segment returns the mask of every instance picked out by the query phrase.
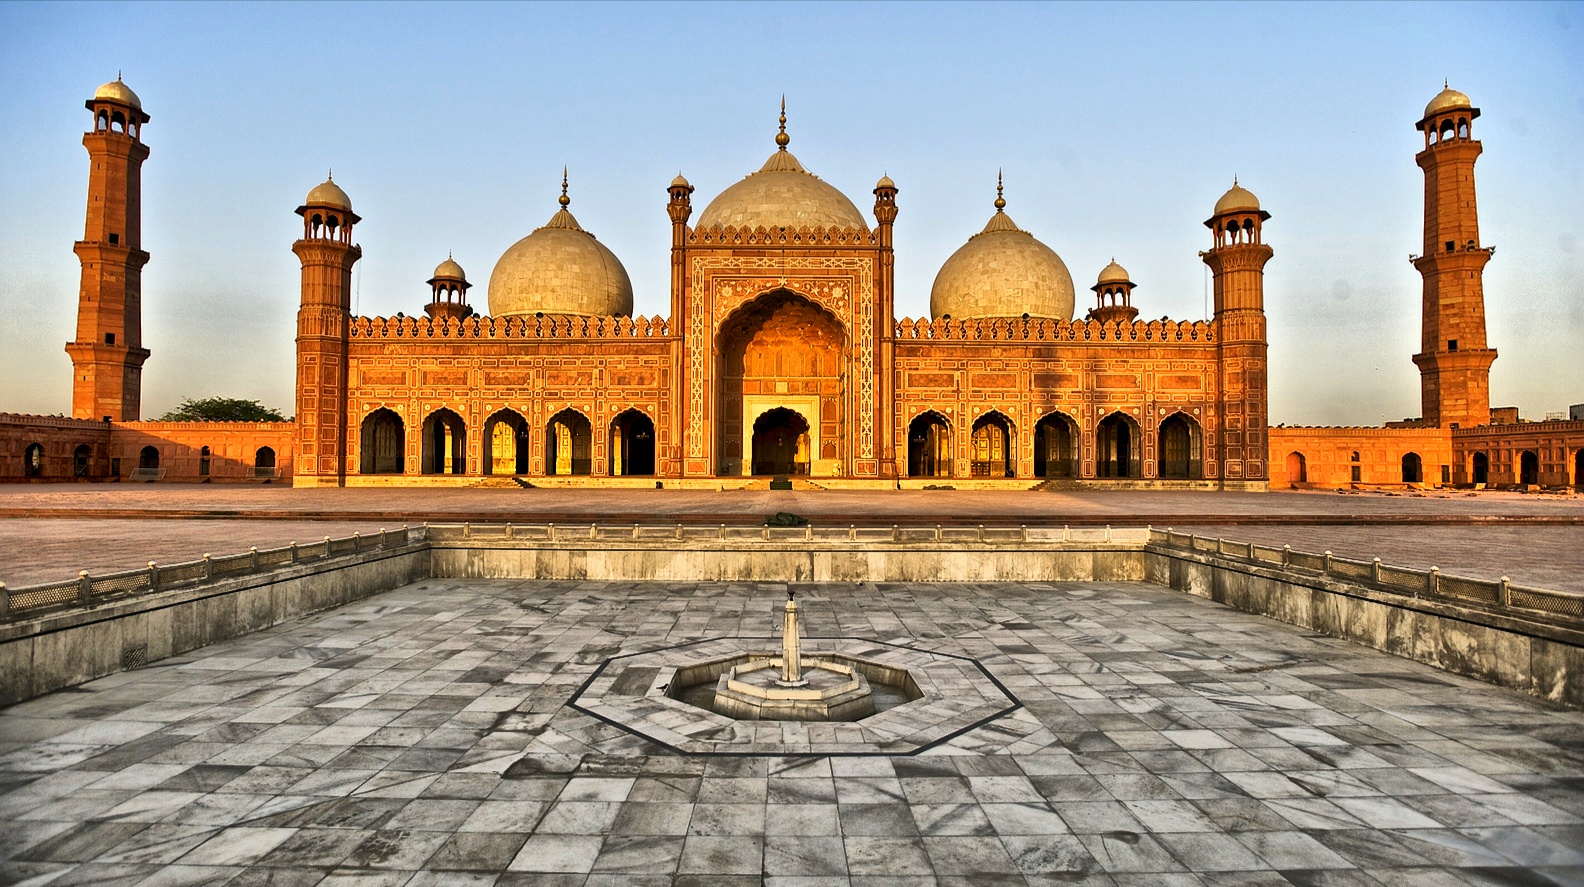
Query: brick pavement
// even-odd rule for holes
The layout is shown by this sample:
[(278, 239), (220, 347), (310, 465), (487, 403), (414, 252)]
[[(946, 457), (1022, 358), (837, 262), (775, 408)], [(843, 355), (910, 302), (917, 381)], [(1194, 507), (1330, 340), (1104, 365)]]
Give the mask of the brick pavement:
[(917, 756), (719, 758), (676, 755), (567, 707), (566, 700), (608, 657), (711, 636), (765, 636), (787, 586), (768, 584), (643, 585), (581, 582), (431, 581), (0, 711), (0, 883), (211, 884), (786, 885), (1262, 885), (1579, 884), (1584, 864), (1584, 715), (1152, 586), (1122, 584), (802, 586), (810, 635), (864, 635), (978, 659), (1024, 706)]

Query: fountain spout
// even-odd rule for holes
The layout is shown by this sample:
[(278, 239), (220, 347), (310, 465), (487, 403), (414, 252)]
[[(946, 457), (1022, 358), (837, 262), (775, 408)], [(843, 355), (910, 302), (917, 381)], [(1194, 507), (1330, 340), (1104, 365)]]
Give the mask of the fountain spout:
[(778, 682), (781, 686), (790, 687), (806, 686), (807, 682), (802, 678), (801, 656), (798, 621), (798, 605), (795, 599), (795, 592), (789, 591), (788, 599), (784, 610), (781, 678)]

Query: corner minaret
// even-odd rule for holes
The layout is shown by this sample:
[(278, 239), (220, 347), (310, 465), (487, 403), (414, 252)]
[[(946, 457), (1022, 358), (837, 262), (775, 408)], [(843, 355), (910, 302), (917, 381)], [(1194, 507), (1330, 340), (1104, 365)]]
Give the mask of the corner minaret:
[(352, 266), (361, 258), (361, 249), (351, 239), (353, 226), (362, 219), (352, 211), (350, 198), (330, 179), (313, 188), (296, 211), (304, 220), (304, 236), (292, 245), (302, 264), (301, 299), (297, 330), (297, 399), (294, 486), (344, 486), (347, 460), (357, 457), (347, 443), (348, 345), (352, 287)]
[(1471, 122), (1481, 114), (1465, 94), (1447, 87), (1430, 102), (1416, 128), (1424, 133), (1425, 147), (1415, 158), (1425, 175), (1424, 252), (1411, 260), (1423, 278), (1422, 348), (1412, 359), (1421, 371), (1422, 419), (1426, 425), (1445, 427), (1473, 427), (1489, 424), (1489, 369), (1498, 352), (1487, 347), (1482, 273), (1495, 248), (1480, 245), (1473, 167), (1483, 148), (1471, 135)]
[(141, 346), (141, 271), (150, 256), (141, 249), (141, 165), (150, 151), (141, 141), (141, 126), (151, 118), (143, 111), (139, 97), (118, 78), (98, 88), (85, 107), (93, 113), (94, 128), (82, 138), (91, 160), (84, 239), (73, 246), (82, 265), (76, 338), (65, 347), (73, 362), (73, 418), (137, 421), (140, 417), (141, 368), (151, 352)]
[[(1219, 374), (1220, 427), (1216, 434), (1224, 480), (1261, 482), (1268, 479), (1266, 432), (1268, 411), (1266, 319), (1263, 310), (1263, 268), (1274, 252), (1262, 242), (1262, 225), (1271, 215), (1262, 209), (1256, 196), (1234, 181), (1233, 187), (1217, 201), (1213, 216), (1204, 223), (1213, 231), (1213, 249), (1200, 254), (1214, 275), (1214, 322), (1216, 326)], [(1207, 452), (1204, 463), (1209, 466), (1213, 460)]]

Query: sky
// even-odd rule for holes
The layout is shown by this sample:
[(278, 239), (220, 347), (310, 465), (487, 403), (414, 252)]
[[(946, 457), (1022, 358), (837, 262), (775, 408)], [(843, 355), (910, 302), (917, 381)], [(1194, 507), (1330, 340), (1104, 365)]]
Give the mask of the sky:
[(1407, 258), (1423, 249), (1419, 116), (1446, 79), (1483, 110), (1473, 132), (1486, 149), (1476, 168), (1482, 241), (1497, 248), (1485, 275), (1493, 405), (1515, 405), (1531, 420), (1584, 399), (1584, 6), (1576, 4), (797, 3), (709, 4), (90, 4), (7, 2), (0, 13), (0, 412), (69, 413), (71, 366), (62, 346), (73, 337), (87, 178), (85, 99), (120, 71), (153, 119), (145, 128), (143, 247), (153, 256), (144, 273), (144, 417), (156, 417), (186, 397), (237, 396), (293, 412), (294, 331), (301, 268), (290, 248), (302, 225), (292, 211), (331, 168), (361, 216), (355, 307), (363, 315), (419, 314), (433, 268), (451, 252), (467, 271), (480, 310), (495, 259), (555, 212), (563, 164), (570, 168), (572, 211), (628, 268), (639, 314), (668, 311), (669, 237), (665, 187), (679, 170), (696, 186), (695, 211), (769, 156), (784, 93), (794, 154), (868, 213), (874, 181), (888, 173), (901, 190), (895, 231), (898, 315), (925, 315), (935, 272), (991, 215), (997, 169), (1005, 170), (1007, 213), (1065, 259), (1085, 311), (1096, 274), (1114, 257), (1129, 270), (1142, 318), (1207, 316), (1206, 218), (1235, 175), (1268, 209), (1266, 287), (1273, 424), (1370, 424), (1417, 415), (1421, 280)]

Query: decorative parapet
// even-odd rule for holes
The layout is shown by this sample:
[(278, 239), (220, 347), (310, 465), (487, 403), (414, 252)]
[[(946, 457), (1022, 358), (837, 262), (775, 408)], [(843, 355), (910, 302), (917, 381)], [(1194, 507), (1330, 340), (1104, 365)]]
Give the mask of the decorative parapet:
[(65, 430), (103, 431), (106, 427), (104, 421), (93, 419), (81, 419), (56, 415), (52, 416), (0, 412), (0, 425), (43, 427)]
[(767, 228), (763, 226), (747, 227), (712, 226), (704, 228), (691, 229), (685, 241), (688, 246), (727, 247), (743, 246), (764, 247), (840, 247), (877, 248), (880, 244), (877, 232), (860, 228), (788, 227)]
[(448, 318), (437, 319), (413, 316), (383, 317), (353, 317), (349, 326), (352, 339), (400, 339), (413, 340), (436, 339), (464, 340), (605, 339), (657, 339), (671, 336), (669, 320), (657, 315), (651, 318), (616, 316), (595, 317), (578, 315), (544, 314), (531, 316)]
[(1084, 320), (1060, 320), (1049, 318), (1006, 318), (918, 319), (904, 318), (896, 323), (895, 334), (899, 340), (995, 341), (1033, 341), (1182, 342), (1208, 344), (1216, 342), (1213, 322), (1160, 320), (1127, 322)]

